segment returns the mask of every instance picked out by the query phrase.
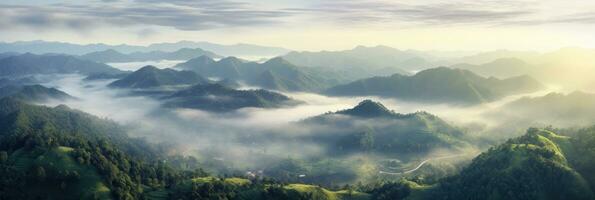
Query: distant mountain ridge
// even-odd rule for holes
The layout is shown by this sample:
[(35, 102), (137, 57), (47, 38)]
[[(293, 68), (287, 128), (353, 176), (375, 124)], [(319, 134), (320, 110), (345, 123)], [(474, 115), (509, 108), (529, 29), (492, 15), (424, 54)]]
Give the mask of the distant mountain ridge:
[(139, 89), (144, 88), (151, 88), (164, 86), (185, 85), (189, 85), (201, 83), (201, 84), (210, 83), (207, 79), (193, 72), (189, 71), (178, 71), (171, 69), (160, 69), (154, 66), (148, 65), (134, 72), (129, 74), (124, 77), (109, 84), (108, 86), (112, 87), (127, 88), (135, 88)]
[(528, 76), (513, 77), (508, 79), (486, 78), (477, 75), (470, 71), (443, 67), (439, 67), (422, 71), (412, 76), (405, 76), (398, 74), (386, 77), (375, 77), (356, 81), (347, 84), (336, 86), (325, 91), (324, 93), (333, 96), (378, 96), (395, 98), (414, 101), (442, 103), (469, 104), (475, 104), (493, 101), (509, 95), (536, 91), (544, 87), (542, 84)]
[(62, 42), (54, 42), (37, 40), (35, 41), (23, 41), (8, 43), (4, 42), (0, 42), (0, 52), (12, 52), (27, 53), (27, 52), (39, 54), (52, 53), (62, 53), (74, 55), (81, 55), (89, 53), (111, 49), (124, 53), (159, 51), (172, 52), (184, 48), (199, 48), (214, 52), (219, 55), (232, 56), (250, 55), (259, 56), (275, 56), (284, 54), (290, 51), (290, 50), (284, 48), (263, 46), (247, 44), (224, 45), (206, 42), (181, 41), (173, 43), (157, 43), (146, 46), (141, 46), (121, 44), (120, 45), (96, 44), (77, 44)]
[(246, 107), (265, 108), (276, 108), (286, 106), (296, 105), (300, 102), (281, 94), (265, 90), (237, 90), (218, 84), (199, 84), (177, 92), (170, 96), (163, 98), (166, 100), (165, 107), (171, 107), (192, 108), (210, 111), (221, 112), (231, 111)]
[(168, 60), (187, 60), (198, 57), (203, 56), (207, 56), (211, 58), (221, 58), (221, 56), (211, 52), (203, 50), (199, 48), (192, 49), (188, 48), (184, 48), (171, 52), (158, 51), (144, 52), (135, 52), (127, 54), (124, 54), (112, 49), (110, 49), (103, 51), (94, 52), (82, 55), (81, 58), (94, 61), (103, 63), (116, 62), (138, 62), (145, 61)]
[(37, 55), (28, 53), (24, 54), (21, 54), (0, 59), (0, 76), (9, 76), (14, 77), (21, 76), (45, 74), (66, 74), (77, 73), (85, 75), (99, 73), (114, 74), (123, 73), (120, 70), (104, 64), (77, 58), (73, 56), (52, 54)]
[(66, 93), (55, 88), (48, 88), (41, 85), (26, 85), (20, 86), (10, 85), (8, 86), (0, 87), (0, 98), (9, 97), (20, 100), (28, 102), (36, 102), (34, 103), (43, 102), (49, 100), (64, 100), (75, 99), (75, 98)]
[(324, 75), (308, 68), (300, 67), (294, 65), (279, 57), (271, 59), (261, 64), (254, 62), (246, 62), (234, 57), (229, 57), (216, 61), (204, 56), (199, 57), (177, 65), (173, 68), (193, 71), (207, 77), (214, 77), (239, 81), (242, 81), (248, 84), (270, 89), (282, 91), (319, 91), (340, 82), (328, 77), (332, 75)]

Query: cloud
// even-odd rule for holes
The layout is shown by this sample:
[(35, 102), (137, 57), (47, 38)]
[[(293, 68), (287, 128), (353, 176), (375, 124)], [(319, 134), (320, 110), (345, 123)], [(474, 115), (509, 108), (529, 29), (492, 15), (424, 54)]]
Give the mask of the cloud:
[(370, 23), (377, 22), (386, 23), (394, 22), (420, 24), (441, 25), (464, 24), (483, 24), (500, 23), (530, 15), (535, 12), (528, 8), (525, 3), (514, 1), (479, 1), (469, 2), (457, 1), (426, 3), (403, 3), (391, 1), (363, 0), (348, 0), (346, 1), (334, 1), (321, 3), (313, 5), (307, 8), (288, 9), (295, 12), (313, 13), (317, 16), (323, 18), (330, 18), (344, 24), (357, 23)]
[(34, 28), (67, 28), (78, 29), (105, 24), (118, 27), (123, 26), (160, 26), (173, 28), (181, 30), (203, 30), (227, 27), (236, 27), (251, 26), (277, 23), (279, 18), (290, 14), (289, 12), (252, 8), (250, 4), (227, 1), (214, 1), (210, 0), (202, 1), (181, 1), (175, 0), (169, 1), (140, 0), (132, 2), (108, 1), (110, 4), (102, 3), (77, 4), (71, 3), (62, 3), (47, 5), (0, 5), (0, 12), (2, 16), (0, 20), (0, 26), (22, 26)]

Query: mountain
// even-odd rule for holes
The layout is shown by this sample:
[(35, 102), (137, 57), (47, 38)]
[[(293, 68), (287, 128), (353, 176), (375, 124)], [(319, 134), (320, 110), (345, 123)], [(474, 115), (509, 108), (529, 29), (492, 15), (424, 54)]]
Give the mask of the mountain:
[(414, 71), (431, 67), (437, 58), (422, 52), (410, 50), (404, 51), (385, 46), (365, 47), (361, 45), (353, 49), (341, 51), (302, 52), (291, 52), (283, 56), (288, 61), (301, 66), (319, 67), (350, 70), (362, 73), (368, 71), (365, 75), (369, 77), (383, 75), (378, 73), (385, 69), (392, 69), (393, 73), (408, 74), (408, 71)]
[(10, 97), (28, 102), (43, 102), (49, 100), (63, 100), (76, 99), (64, 92), (54, 88), (48, 88), (41, 85), (28, 85), (20, 86), (10, 85), (8, 86), (0, 87), (0, 98)]
[(13, 77), (30, 75), (51, 74), (62, 74), (77, 73), (85, 75), (96, 73), (103, 73), (112, 74), (121, 73), (121, 71), (108, 65), (80, 59), (72, 56), (62, 55), (38, 55), (28, 53), (0, 59), (0, 77), (5, 76)]
[(578, 170), (574, 167), (595, 167), (590, 161), (585, 162), (580, 160), (587, 158), (593, 153), (577, 154), (586, 151), (578, 147), (592, 147), (595, 143), (593, 143), (593, 132), (581, 136), (588, 140), (580, 141), (564, 136), (558, 135), (548, 130), (530, 129), (524, 136), (510, 140), (489, 150), (473, 159), (472, 163), (464, 169), (458, 175), (442, 180), (428, 199), (591, 199), (595, 198), (590, 186), (594, 177), (590, 171)]
[[(0, 195), (1, 199), (27, 199), (46, 198), (69, 199), (112, 199), (141, 198), (143, 192), (140, 188), (155, 188), (149, 185), (148, 179), (162, 180), (166, 177), (174, 177), (170, 174), (158, 179), (156, 174), (152, 175), (148, 172), (159, 168), (152, 162), (161, 161), (162, 155), (146, 142), (129, 138), (126, 134), (125, 130), (114, 122), (99, 118), (64, 106), (50, 107), (30, 105), (13, 98), (1, 98), (0, 103), (0, 158), (0, 186), (3, 191)], [(160, 170), (171, 171), (161, 167)]]
[(396, 114), (385, 107), (385, 106), (378, 102), (375, 102), (371, 100), (365, 100), (361, 102), (356, 106), (357, 107), (336, 112), (336, 114), (342, 114), (351, 116), (366, 117), (383, 117), (383, 116), (387, 117), (395, 115)]
[(19, 53), (11, 52), (2, 52), (4, 53), (0, 53), (0, 59), (1, 59), (13, 56), (19, 55)]
[(166, 102), (164, 106), (171, 107), (192, 108), (210, 111), (223, 112), (231, 111), (246, 107), (267, 108), (275, 108), (294, 105), (301, 103), (281, 94), (264, 90), (237, 90), (218, 84), (199, 84), (192, 87), (177, 92), (172, 95), (165, 98)]
[(407, 114), (396, 113), (388, 109), (380, 103), (369, 100), (365, 100), (352, 108), (335, 112), (331, 112), (305, 119), (300, 122), (304, 127), (316, 127), (311, 131), (317, 134), (307, 136), (308, 140), (315, 141), (325, 145), (331, 154), (343, 155), (360, 152), (366, 152), (383, 155), (405, 160), (423, 157), (434, 149), (447, 149), (455, 151), (469, 147), (467, 140), (462, 131), (446, 122), (438, 117), (426, 112), (419, 112)]
[(130, 71), (124, 71), (120, 73), (96, 73), (90, 74), (83, 79), (87, 81), (93, 80), (97, 80), (114, 79), (119, 79), (123, 78), (131, 73)]
[[(291, 184), (283, 185), (266, 180), (259, 180), (234, 177), (219, 178), (210, 176), (199, 167), (195, 158), (187, 156), (167, 156), (167, 147), (154, 145), (142, 139), (129, 138), (126, 134), (126, 129), (114, 122), (71, 109), (63, 105), (55, 107), (35, 106), (10, 98), (1, 98), (0, 103), (0, 171), (0, 199), (63, 199), (67, 200), (80, 199), (263, 199), (310, 199), (314, 196), (318, 199), (326, 200), (349, 199), (355, 198), (366, 199), (368, 195), (360, 192), (332, 191), (317, 186), (301, 184)], [(184, 166), (190, 170), (181, 169), (177, 166)]]
[(140, 62), (144, 61), (165, 60), (187, 60), (198, 57), (203, 56), (207, 56), (211, 58), (221, 58), (221, 56), (208, 51), (203, 50), (199, 48), (194, 49), (186, 48), (182, 48), (178, 50), (173, 52), (154, 51), (148, 52), (135, 52), (128, 54), (124, 54), (114, 50), (110, 49), (103, 51), (89, 53), (81, 56), (81, 58), (98, 62), (104, 63), (125, 62)]
[(129, 88), (151, 88), (165, 86), (185, 85), (198, 84), (204, 84), (209, 82), (208, 80), (200, 76), (193, 72), (189, 71), (178, 71), (171, 69), (160, 69), (156, 67), (148, 65), (124, 77), (109, 84), (110, 87)]
[(206, 42), (181, 41), (174, 43), (162, 43), (152, 44), (147, 48), (152, 49), (156, 49), (169, 50), (183, 48), (200, 48), (212, 51), (218, 54), (228, 56), (266, 56), (266, 57), (282, 55), (290, 51), (290, 50), (284, 48), (276, 47), (264, 46), (249, 44), (243, 44), (243, 43), (231, 45), (224, 45)]
[(206, 56), (202, 56), (177, 65), (174, 68), (193, 71), (204, 76), (211, 77), (234, 80), (244, 82), (248, 84), (268, 89), (283, 91), (319, 91), (337, 83), (338, 81), (328, 77), (332, 77), (332, 74), (326, 74), (325, 76), (321, 73), (304, 68), (296, 66), (279, 57), (271, 59), (266, 62), (261, 64), (254, 62), (246, 62), (234, 57), (228, 57), (216, 62)]
[(536, 67), (520, 59), (516, 58), (500, 58), (490, 62), (482, 64), (477, 65), (469, 64), (462, 64), (452, 65), (451, 68), (458, 68), (468, 70), (483, 76), (492, 76), (496, 77), (503, 78), (514, 76), (519, 76), (527, 74), (533, 74), (533, 71), (538, 69)]
[(111, 49), (125, 53), (159, 51), (172, 52), (184, 48), (190, 48), (194, 49), (199, 48), (214, 52), (221, 55), (232, 56), (252, 55), (253, 56), (265, 56), (267, 57), (281, 55), (291, 51), (283, 48), (246, 44), (224, 45), (205, 42), (182, 41), (174, 43), (158, 43), (147, 46), (139, 46), (122, 44), (120, 45), (96, 44), (76, 44), (60, 42), (38, 41), (22, 41), (9, 43), (3, 42), (0, 43), (0, 52), (10, 52), (27, 53), (27, 52), (39, 54), (52, 53), (61, 53), (73, 55), (81, 55), (99, 51), (103, 51)]
[(592, 124), (595, 117), (595, 94), (577, 91), (568, 94), (558, 93), (550, 93), (544, 96), (532, 97), (524, 97), (515, 101), (506, 104), (501, 107), (495, 109), (486, 115), (495, 118), (512, 120), (526, 124), (533, 124), (537, 123), (554, 125), (559, 127), (578, 126), (583, 126)]
[(376, 77), (360, 80), (350, 83), (333, 87), (323, 93), (334, 96), (376, 96), (389, 97), (412, 101), (431, 102), (436, 103), (475, 104), (493, 101), (509, 95), (536, 91), (544, 87), (540, 83), (528, 76), (522, 76), (503, 79), (481, 77), (470, 71), (458, 69), (452, 69), (444, 67), (439, 67), (426, 70), (419, 72), (412, 76), (405, 76), (397, 74), (387, 77)]

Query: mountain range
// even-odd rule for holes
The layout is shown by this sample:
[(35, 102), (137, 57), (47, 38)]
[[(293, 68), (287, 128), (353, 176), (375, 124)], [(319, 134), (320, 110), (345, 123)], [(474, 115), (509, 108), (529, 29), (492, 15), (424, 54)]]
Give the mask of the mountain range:
[(408, 70), (417, 70), (423, 68), (427, 68), (431, 67), (430, 62), (436, 58), (428, 54), (419, 51), (409, 50), (405, 51), (385, 46), (379, 46), (371, 47), (359, 46), (351, 50), (335, 51), (307, 52), (291, 52), (283, 56), (287, 60), (297, 65), (303, 66), (341, 68), (346, 68), (350, 69), (354, 68), (375, 69), (392, 68)]
[(41, 85), (9, 85), (7, 86), (0, 87), (0, 98), (9, 97), (20, 100), (28, 102), (32, 102), (36, 103), (43, 102), (50, 100), (65, 100), (76, 99), (64, 92), (54, 88), (48, 88)]
[(8, 43), (4, 42), (0, 43), (0, 52), (10, 52), (43, 54), (48, 53), (61, 53), (75, 55), (81, 55), (94, 52), (112, 49), (124, 53), (159, 51), (172, 52), (184, 48), (198, 48), (214, 52), (219, 55), (232, 56), (252, 55), (255, 56), (274, 56), (284, 54), (291, 51), (283, 48), (263, 46), (247, 44), (224, 45), (206, 42), (181, 41), (173, 43), (157, 43), (146, 46), (139, 46), (123, 44), (118, 45), (98, 44), (77, 44), (36, 40), (38, 41), (23, 41)]
[(261, 108), (275, 108), (295, 105), (301, 102), (299, 102), (281, 94), (260, 89), (261, 90), (237, 90), (218, 84), (198, 84), (187, 89), (183, 89), (169, 96), (164, 98), (166, 107), (191, 108), (219, 112), (226, 112), (248, 107)]
[(97, 62), (104, 63), (127, 62), (157, 61), (160, 60), (187, 60), (198, 57), (203, 56), (207, 56), (211, 58), (221, 58), (221, 56), (211, 52), (203, 50), (199, 48), (193, 49), (187, 48), (183, 48), (172, 52), (157, 51), (145, 52), (135, 52), (127, 54), (124, 54), (112, 49), (85, 54), (79, 57), (84, 59), (91, 60)]
[(52, 54), (38, 55), (28, 53), (0, 59), (0, 77), (7, 76), (13, 78), (20, 76), (54, 74), (68, 74), (77, 73), (87, 75), (97, 73), (115, 74), (123, 72), (108, 65), (80, 59), (73, 56)]
[(162, 87), (166, 86), (187, 85), (200, 84), (204, 84), (209, 83), (209, 80), (193, 72), (189, 71), (179, 71), (171, 69), (160, 69), (154, 66), (149, 66), (142, 67), (142, 68), (134, 72), (127, 75), (122, 78), (111, 83), (107, 86), (121, 88), (133, 88), (137, 89)]
[(479, 76), (472, 72), (465, 70), (441, 67), (424, 70), (412, 76), (405, 76), (398, 74), (386, 77), (375, 77), (356, 81), (346, 84), (333, 87), (323, 93), (334, 96), (377, 96), (388, 97), (412, 101), (442, 103), (467, 104), (476, 104), (493, 101), (509, 95), (532, 92), (542, 89), (543, 85), (529, 76), (522, 76), (503, 79), (498, 79), (493, 77), (487, 78)]
[(548, 130), (531, 129), (522, 137), (511, 139), (504, 143), (492, 148), (473, 159), (472, 163), (461, 171), (458, 175), (442, 180), (426, 199), (594, 199), (594, 194), (592, 188), (593, 181), (595, 177), (589, 169), (595, 166), (588, 156), (592, 156), (593, 152), (588, 152), (585, 148), (594, 147), (594, 133), (592, 128), (581, 130), (574, 138), (556, 134)]
[(517, 123), (530, 124), (547, 124), (559, 127), (580, 126), (591, 125), (595, 116), (595, 94), (577, 91), (565, 94), (563, 93), (550, 93), (544, 96), (530, 97), (524, 97), (506, 104), (487, 113), (488, 116), (495, 119), (506, 119), (516, 121)]
[(268, 89), (283, 91), (320, 91), (332, 85), (336, 84), (341, 81), (332, 78), (333, 76), (329, 74), (325, 75), (312, 70), (294, 65), (279, 57), (271, 59), (263, 63), (250, 62), (246, 62), (234, 57), (229, 57), (216, 61), (205, 56), (202, 56), (177, 65), (173, 68), (193, 71), (201, 75), (208, 77), (213, 77), (238, 81)]

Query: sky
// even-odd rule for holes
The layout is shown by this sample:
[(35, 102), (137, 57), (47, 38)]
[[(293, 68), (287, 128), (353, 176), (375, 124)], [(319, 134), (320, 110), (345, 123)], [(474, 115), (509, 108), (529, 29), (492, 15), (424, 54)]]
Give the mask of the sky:
[(378, 0), (261, 0), (257, 1), (237, 0), (92, 0), (85, 1), (64, 0), (2, 0), (0, 4), (0, 41), (21, 41), (38, 40), (59, 41), (84, 44), (93, 43), (122, 44), (121, 43), (142, 45), (161, 42), (174, 42), (182, 40), (206, 41), (224, 44), (247, 43), (283, 47), (296, 50), (329, 50), (348, 49), (360, 45), (385, 45), (403, 49), (434, 50), (492, 50), (499, 49), (547, 51), (563, 47), (578, 47), (595, 48), (595, 37), (591, 37), (595, 30), (595, 1), (575, 0)]

